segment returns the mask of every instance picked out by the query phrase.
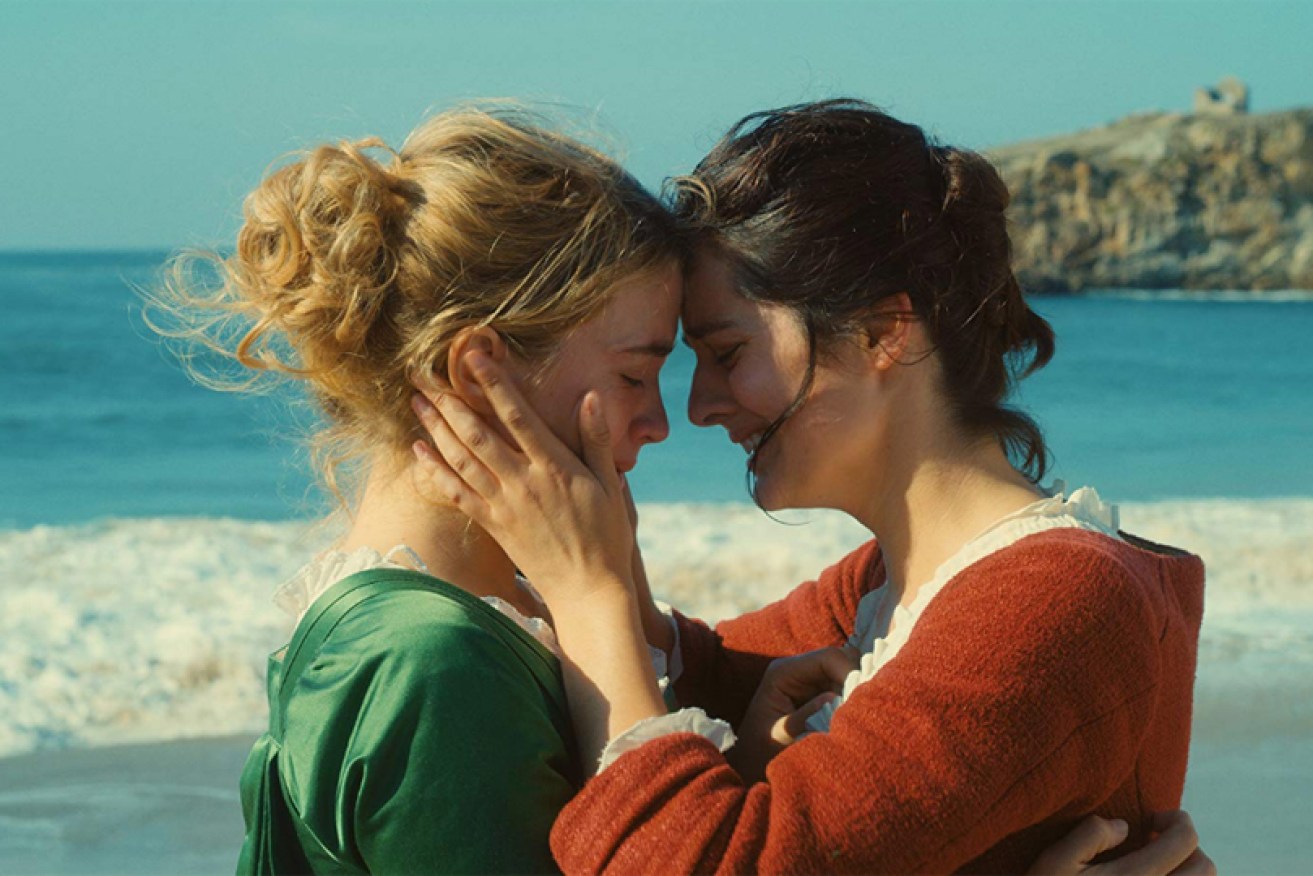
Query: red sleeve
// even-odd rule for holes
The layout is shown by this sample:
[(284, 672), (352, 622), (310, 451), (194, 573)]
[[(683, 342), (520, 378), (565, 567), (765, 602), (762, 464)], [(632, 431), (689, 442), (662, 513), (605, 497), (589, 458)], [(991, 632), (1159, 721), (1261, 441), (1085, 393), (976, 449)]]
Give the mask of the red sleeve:
[(870, 541), (822, 572), (818, 579), (799, 585), (783, 599), (735, 619), (722, 622), (713, 630), (702, 622), (675, 613), (680, 635), (683, 672), (674, 685), (680, 705), (701, 707), (710, 714), (737, 725), (771, 660), (845, 642), (852, 633), (858, 602), (867, 591), (884, 582), (883, 564), (875, 541)]
[(624, 755), (590, 782), (563, 812), (552, 831), (553, 852), (566, 873), (650, 871), (655, 860), (663, 872), (948, 872), (961, 868), (1005, 838), (1050, 816), (1088, 813), (1130, 775), (1153, 705), (1158, 676), (1156, 654), (1159, 622), (1147, 585), (1105, 550), (1059, 542), (1060, 549), (1008, 550), (982, 561), (949, 584), (926, 610), (901, 652), (872, 680), (858, 687), (834, 716), (829, 732), (807, 736), (781, 753), (767, 769), (767, 781), (746, 787), (710, 742), (688, 733), (662, 737)]

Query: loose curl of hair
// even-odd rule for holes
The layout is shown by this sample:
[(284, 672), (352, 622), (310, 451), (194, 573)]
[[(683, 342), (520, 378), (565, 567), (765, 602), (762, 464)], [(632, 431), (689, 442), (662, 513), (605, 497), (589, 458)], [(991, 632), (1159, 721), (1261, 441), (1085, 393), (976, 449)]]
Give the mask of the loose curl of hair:
[(316, 472), (339, 501), (344, 501), (338, 472), (384, 446), (403, 452), (419, 434), (409, 403), (412, 376), (433, 373), (446, 378), (447, 352), (457, 333), (466, 327), (493, 327), (513, 353), (529, 361), (544, 361), (570, 331), (605, 307), (617, 280), (684, 259), (679, 228), (666, 208), (608, 156), (562, 133), (521, 107), (465, 107), (438, 114), (419, 126), (395, 153), (377, 138), (320, 146), (272, 172), (245, 200), (243, 223), (233, 255), (191, 250), (172, 257), (159, 290), (148, 295), (147, 318), (161, 335), (212, 352), (237, 365), (237, 374), (191, 371), (198, 380), (217, 389), (255, 389), (266, 374), (302, 381), (323, 415), (325, 426), (312, 440)]
[(811, 359), (801, 389), (790, 407), (768, 427), (750, 465), (779, 428), (806, 402), (818, 362), (837, 339), (856, 334), (881, 300), (906, 292), (914, 313), (926, 326), (940, 366), (942, 388), (958, 426), (966, 435), (995, 437), (1018, 469), (1037, 482), (1047, 470), (1048, 454), (1041, 431), (1030, 416), (1003, 403), (1017, 380), (1043, 367), (1054, 354), (1054, 336), (1049, 324), (1028, 306), (1013, 272), (1005, 215), (1010, 193), (993, 167), (978, 153), (937, 144), (916, 126), (897, 120), (862, 100), (836, 99), (756, 113), (741, 119), (690, 174), (673, 180), (674, 210), (695, 243), (730, 260), (739, 292), (751, 300), (786, 306), (797, 315), (807, 334)]

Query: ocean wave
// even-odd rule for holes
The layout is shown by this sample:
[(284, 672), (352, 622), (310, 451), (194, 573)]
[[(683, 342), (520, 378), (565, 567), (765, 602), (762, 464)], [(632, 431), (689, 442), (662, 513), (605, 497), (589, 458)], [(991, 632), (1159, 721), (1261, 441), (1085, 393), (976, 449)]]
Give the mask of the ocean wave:
[[(190, 736), (259, 732), (266, 719), (264, 676), (267, 654), (287, 641), (292, 622), (270, 603), (273, 588), (334, 537), (328, 526), (204, 518), (150, 518), (0, 532), (0, 754)], [(1173, 501), (1122, 505), (1122, 527), (1150, 539), (1187, 548), (1205, 557), (1209, 579), (1200, 673), (1200, 718), (1223, 726), (1239, 690), (1256, 703), (1269, 703), (1287, 727), (1313, 728), (1313, 714), (1284, 697), (1254, 692), (1303, 684), (1313, 674), (1313, 499)], [(743, 504), (657, 504), (640, 506), (641, 539), (654, 591), (690, 614), (715, 621), (776, 599), (866, 539), (866, 533), (848, 518), (832, 513), (793, 514), (784, 526)]]

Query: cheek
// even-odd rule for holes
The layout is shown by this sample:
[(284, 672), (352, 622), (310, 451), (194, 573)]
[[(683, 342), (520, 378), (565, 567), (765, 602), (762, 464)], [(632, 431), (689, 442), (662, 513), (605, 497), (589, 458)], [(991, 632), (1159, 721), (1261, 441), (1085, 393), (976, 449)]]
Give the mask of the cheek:
[(578, 409), (578, 399), (572, 399), (572, 393), (562, 387), (554, 385), (533, 387), (522, 387), (527, 399), (534, 410), (556, 437), (576, 454), (580, 453), (582, 447), (575, 413)]
[(728, 383), (729, 390), (735, 402), (744, 408), (772, 421), (785, 411), (794, 399), (795, 391), (771, 363), (742, 363), (730, 373)]
[(635, 422), (642, 412), (638, 398), (640, 394), (627, 388), (621, 388), (602, 392), (612, 449), (618, 451), (628, 446), (631, 432)]

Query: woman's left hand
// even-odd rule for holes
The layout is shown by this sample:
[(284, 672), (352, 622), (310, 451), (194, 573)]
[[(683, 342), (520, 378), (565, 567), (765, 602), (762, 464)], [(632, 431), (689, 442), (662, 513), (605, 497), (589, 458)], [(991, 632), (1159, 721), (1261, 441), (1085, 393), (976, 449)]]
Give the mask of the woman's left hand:
[(1153, 818), (1154, 836), (1147, 845), (1137, 851), (1118, 856), (1096, 865), (1090, 862), (1097, 856), (1116, 848), (1127, 838), (1127, 823), (1121, 819), (1109, 820), (1091, 814), (1070, 832), (1040, 855), (1028, 872), (1037, 876), (1063, 876), (1067, 874), (1089, 876), (1217, 876), (1216, 864), (1199, 848), (1199, 839), (1188, 813), (1181, 810), (1156, 813)]
[(471, 374), (482, 388), (494, 414), (519, 447), (515, 447), (456, 394), (428, 390), (414, 397), (415, 409), (438, 451), (419, 441), (414, 448), (420, 465), (415, 477), (424, 478), (498, 542), (556, 614), (559, 604), (587, 600), (600, 589), (631, 584), (634, 539), (623, 476), (615, 469), (606, 422), (597, 393), (589, 393), (582, 401), (579, 419), (584, 457), (582, 461), (551, 432), (515, 387), (507, 374), (488, 357), (475, 351), (465, 359)]

